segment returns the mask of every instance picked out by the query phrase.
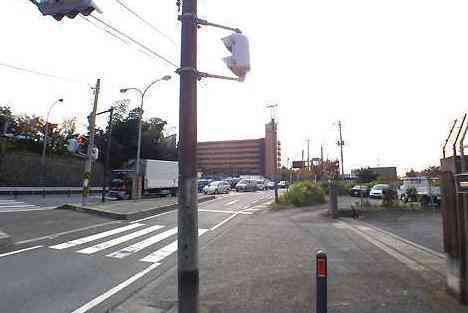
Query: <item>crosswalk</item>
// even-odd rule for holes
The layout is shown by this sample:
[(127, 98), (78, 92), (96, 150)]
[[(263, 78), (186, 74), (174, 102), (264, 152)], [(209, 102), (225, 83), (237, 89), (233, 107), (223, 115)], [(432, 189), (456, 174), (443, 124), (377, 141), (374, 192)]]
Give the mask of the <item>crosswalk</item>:
[[(143, 255), (138, 257), (140, 262), (159, 263), (169, 256), (177, 251), (178, 243), (176, 238), (171, 242), (155, 250), (148, 251), (153, 247), (172, 237), (176, 237), (178, 231), (177, 227), (169, 227), (162, 225), (154, 225), (148, 226), (142, 223), (134, 223), (125, 226), (119, 227), (99, 233), (83, 237), (49, 246), (50, 249), (55, 250), (71, 251), (83, 255), (93, 255), (102, 252), (106, 253), (105, 257), (112, 259), (123, 259), (127, 257), (134, 256), (141, 252)], [(206, 233), (209, 229), (199, 229), (198, 234), (200, 236)], [(117, 249), (111, 252), (112, 248)], [(129, 245), (122, 247), (123, 244)]]
[(16, 211), (29, 210), (42, 209), (40, 206), (31, 204), (23, 201), (20, 201), (8, 199), (0, 199), (0, 212)]

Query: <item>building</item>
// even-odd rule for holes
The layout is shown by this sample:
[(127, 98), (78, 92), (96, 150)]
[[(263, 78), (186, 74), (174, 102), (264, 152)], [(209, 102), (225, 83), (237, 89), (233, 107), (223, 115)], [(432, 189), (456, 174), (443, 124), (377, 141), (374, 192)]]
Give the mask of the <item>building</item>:
[(280, 144), (277, 139), (276, 123), (273, 121), (265, 125), (265, 138), (239, 140), (221, 141), (199, 142), (197, 146), (197, 165), (198, 171), (205, 175), (220, 175), (229, 176), (252, 175), (258, 175), (268, 177), (273, 177), (275, 172), (275, 163), (280, 167), (281, 161), (281, 151)]

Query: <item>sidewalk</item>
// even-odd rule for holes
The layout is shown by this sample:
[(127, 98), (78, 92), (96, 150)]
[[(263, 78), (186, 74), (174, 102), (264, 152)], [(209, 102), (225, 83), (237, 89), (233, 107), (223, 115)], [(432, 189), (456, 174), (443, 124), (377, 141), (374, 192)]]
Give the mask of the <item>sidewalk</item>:
[[(269, 211), (236, 219), (214, 238), (210, 238), (200, 250), (200, 304), (202, 313), (219, 313), (258, 312), (271, 313), (298, 312), (315, 312), (315, 252), (319, 249), (324, 249), (328, 255), (329, 312), (358, 313), (412, 313), (467, 312), (467, 307), (460, 306), (455, 299), (446, 294), (444, 278), (440, 273), (443, 256), (438, 256), (396, 239), (386, 239), (386, 243), (399, 250), (402, 243), (410, 255), (405, 259), (397, 253), (389, 254), (390, 249), (382, 249), (382, 245), (353, 229), (352, 221), (348, 219), (334, 221), (324, 216), (326, 206), (312, 208)], [(177, 275), (175, 266), (113, 311), (117, 313), (160, 312), (177, 312), (176, 302), (177, 296)], [(429, 255), (428, 259), (416, 261), (417, 266), (410, 266), (403, 261), (410, 258), (423, 258)], [(370, 231), (363, 226), (362, 230)]]
[[(125, 219), (123, 220), (142, 218), (156, 213), (169, 211), (176, 208), (177, 204), (177, 197), (162, 197), (164, 198), (159, 198), (135, 200), (109, 201), (102, 203), (92, 203), (82, 207), (80, 204), (66, 204), (58, 209), (67, 209), (94, 214), (115, 219)], [(198, 201), (199, 203), (215, 199), (215, 196), (198, 196)]]

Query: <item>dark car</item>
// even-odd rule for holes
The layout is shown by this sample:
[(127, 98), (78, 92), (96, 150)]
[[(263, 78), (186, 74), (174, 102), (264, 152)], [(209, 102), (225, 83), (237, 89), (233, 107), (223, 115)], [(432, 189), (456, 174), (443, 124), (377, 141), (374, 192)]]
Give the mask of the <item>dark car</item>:
[(370, 190), (368, 186), (362, 185), (356, 185), (351, 189), (350, 194), (353, 197), (361, 197), (361, 193), (363, 197), (368, 197), (369, 195)]
[(197, 188), (199, 193), (202, 193), (205, 186), (209, 185), (213, 180), (211, 179), (199, 179), (197, 183), (198, 183), (198, 187)]

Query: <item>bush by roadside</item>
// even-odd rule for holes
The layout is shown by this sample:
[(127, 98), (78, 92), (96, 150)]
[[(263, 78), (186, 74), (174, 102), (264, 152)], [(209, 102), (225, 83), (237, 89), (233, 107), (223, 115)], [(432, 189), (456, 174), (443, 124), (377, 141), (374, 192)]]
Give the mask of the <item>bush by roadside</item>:
[(309, 181), (302, 181), (294, 184), (290, 186), (288, 191), (281, 195), (279, 201), (279, 205), (284, 207), (287, 206), (301, 207), (322, 204), (326, 202), (325, 193), (320, 186)]

